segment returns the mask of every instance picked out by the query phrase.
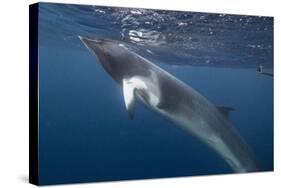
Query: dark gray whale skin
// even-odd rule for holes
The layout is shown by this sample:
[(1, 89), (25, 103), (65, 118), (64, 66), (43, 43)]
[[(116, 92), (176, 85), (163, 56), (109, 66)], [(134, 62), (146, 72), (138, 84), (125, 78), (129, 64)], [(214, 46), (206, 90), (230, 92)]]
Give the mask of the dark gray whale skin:
[(123, 89), (124, 99), (130, 118), (133, 118), (133, 109), (135, 100), (138, 100), (160, 115), (171, 121), (178, 127), (188, 133), (196, 137), (223, 158), (228, 165), (237, 173), (258, 171), (256, 161), (254, 156), (247, 144), (245, 143), (229, 120), (228, 113), (233, 109), (225, 107), (217, 107), (199, 93), (189, 86), (176, 78), (164, 70), (127, 48), (122, 42), (105, 39), (91, 39), (78, 36), (84, 44), (97, 58), (104, 69)]

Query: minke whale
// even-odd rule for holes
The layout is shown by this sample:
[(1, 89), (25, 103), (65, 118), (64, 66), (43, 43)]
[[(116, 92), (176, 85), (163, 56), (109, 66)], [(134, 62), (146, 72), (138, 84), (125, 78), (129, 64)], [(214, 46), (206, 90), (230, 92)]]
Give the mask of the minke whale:
[(134, 114), (134, 106), (137, 100), (160, 115), (171, 121), (175, 125), (185, 131), (196, 137), (223, 158), (224, 160), (236, 173), (251, 172), (258, 170), (255, 158), (251, 150), (239, 134), (228, 118), (229, 112), (234, 109), (227, 107), (218, 107), (213, 104), (198, 92), (185, 83), (181, 81), (172, 75), (138, 54), (131, 50), (123, 42), (106, 39), (92, 39), (79, 36), (84, 45), (95, 55), (103, 68), (122, 88), (125, 106), (128, 112), (129, 118), (133, 120)]

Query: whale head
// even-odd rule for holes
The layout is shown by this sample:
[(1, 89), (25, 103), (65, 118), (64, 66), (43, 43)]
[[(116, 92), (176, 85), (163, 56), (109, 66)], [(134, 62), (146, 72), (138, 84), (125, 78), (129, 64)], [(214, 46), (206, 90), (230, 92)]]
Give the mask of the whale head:
[(142, 60), (138, 56), (126, 47), (125, 44), (119, 41), (111, 40), (109, 39), (89, 38), (78, 36), (85, 46), (97, 57), (98, 61), (107, 73), (116, 81), (121, 84), (124, 78), (129, 78), (136, 75), (145, 73), (145, 69), (137, 62)]

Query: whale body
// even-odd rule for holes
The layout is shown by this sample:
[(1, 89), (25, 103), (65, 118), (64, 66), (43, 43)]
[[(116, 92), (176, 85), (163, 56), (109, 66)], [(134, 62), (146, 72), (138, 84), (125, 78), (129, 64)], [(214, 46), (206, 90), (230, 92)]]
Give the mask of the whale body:
[(196, 137), (223, 158), (228, 165), (237, 173), (246, 172), (252, 172), (258, 170), (255, 158), (249, 147), (241, 137), (238, 132), (228, 119), (228, 113), (234, 109), (227, 107), (218, 107), (213, 104), (198, 92), (185, 83), (181, 81), (172, 75), (128, 48), (122, 42), (106, 39), (92, 39), (79, 36), (80, 39), (89, 50), (97, 57), (98, 61), (107, 73), (122, 87), (125, 105), (131, 120), (134, 116), (134, 105), (136, 100), (140, 101), (145, 105), (174, 124), (181, 129)]

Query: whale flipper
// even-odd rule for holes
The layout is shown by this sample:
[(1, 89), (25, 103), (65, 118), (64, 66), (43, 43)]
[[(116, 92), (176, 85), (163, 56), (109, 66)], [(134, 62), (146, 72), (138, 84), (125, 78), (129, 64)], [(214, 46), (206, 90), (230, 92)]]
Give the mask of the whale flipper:
[(124, 79), (123, 82), (123, 94), (126, 108), (128, 112), (130, 120), (131, 119), (133, 119), (134, 113), (134, 108), (133, 110), (135, 101), (134, 91), (135, 89), (132, 84), (131, 84), (127, 81)]

